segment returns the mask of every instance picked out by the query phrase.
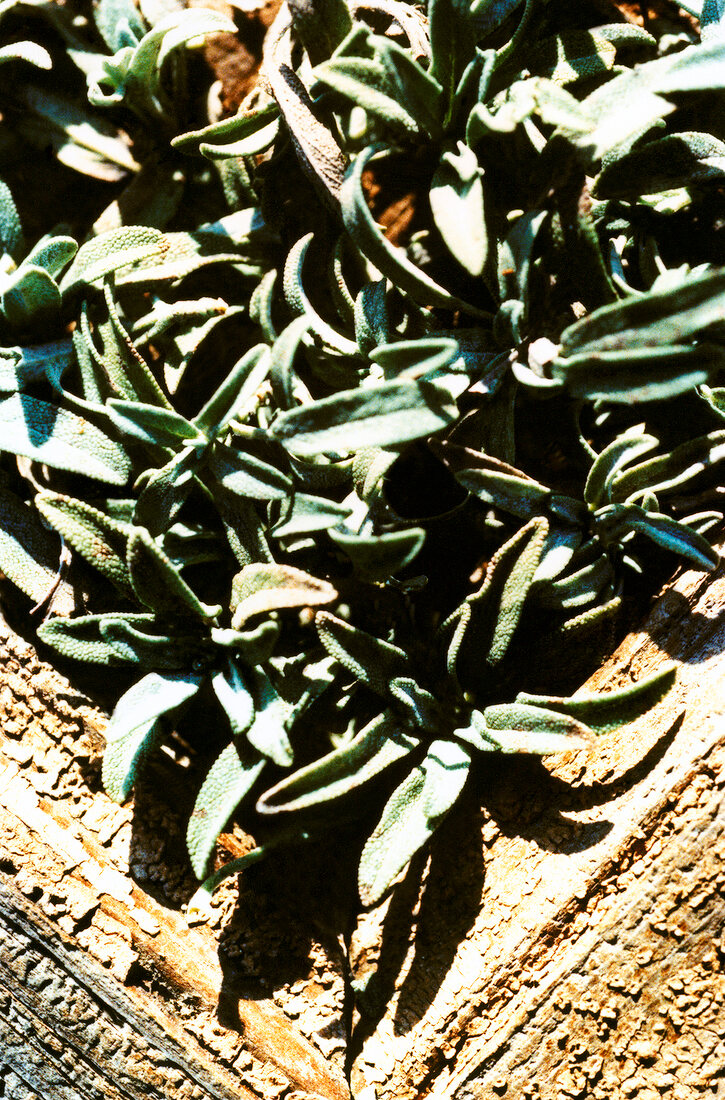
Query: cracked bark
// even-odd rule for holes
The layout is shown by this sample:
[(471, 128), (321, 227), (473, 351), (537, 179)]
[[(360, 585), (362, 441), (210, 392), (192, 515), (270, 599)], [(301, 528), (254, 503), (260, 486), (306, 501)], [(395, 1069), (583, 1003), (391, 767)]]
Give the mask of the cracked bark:
[[(544, 761), (513, 757), (494, 761), (466, 811), (451, 818), (385, 904), (359, 917), (349, 949), (358, 1002), (346, 1051), (346, 977), (334, 919), (311, 930), (306, 911), (295, 917), (289, 898), (243, 886), (240, 904), (233, 884), (222, 890), (212, 924), (190, 928), (181, 907), (195, 886), (183, 858), (183, 762), (162, 757), (136, 797), (137, 810), (112, 804), (100, 789), (98, 769), (105, 719), (5, 625), (0, 626), (0, 993), (0, 1094), (13, 1099), (258, 1097), (269, 1100), (349, 1097), (344, 1057), (357, 1100), (593, 1097), (599, 1099), (717, 1096), (725, 1062), (725, 816), (722, 809), (725, 780), (725, 578), (685, 572), (666, 590), (642, 631), (629, 637), (589, 684), (600, 691), (640, 677), (671, 657), (679, 663), (678, 685), (644, 721), (598, 741), (594, 749)], [(244, 838), (228, 836), (222, 842), (231, 855)]]

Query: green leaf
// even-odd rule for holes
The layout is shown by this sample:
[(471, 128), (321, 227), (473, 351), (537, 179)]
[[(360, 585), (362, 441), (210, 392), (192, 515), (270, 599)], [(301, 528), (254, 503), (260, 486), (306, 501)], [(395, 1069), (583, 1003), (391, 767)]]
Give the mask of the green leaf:
[[(571, 610), (591, 604), (596, 600), (602, 601), (603, 593), (611, 594), (615, 585), (615, 574), (608, 556), (601, 551), (601, 545), (595, 539), (583, 547), (580, 552), (574, 554), (571, 560), (571, 570), (564, 575), (539, 586), (536, 593), (537, 603), (543, 607), (556, 608), (560, 610)], [(580, 564), (580, 554), (587, 558), (591, 556), (589, 546), (596, 554), (593, 561), (587, 560), (584, 565)]]
[(116, 586), (124, 596), (134, 598), (126, 563), (127, 541), (131, 529), (130, 525), (119, 523), (85, 502), (61, 494), (45, 491), (36, 496), (35, 503), (40, 513), (59, 533), (67, 543)]
[(561, 338), (561, 355), (568, 357), (588, 351), (599, 353), (622, 351), (628, 353), (639, 349), (681, 344), (701, 334), (704, 329), (722, 320), (725, 303), (725, 268), (693, 277), (672, 287), (602, 307), (565, 330)]
[(15, 125), (22, 136), (29, 142), (44, 150), (51, 147), (59, 161), (74, 171), (106, 182), (117, 182), (140, 168), (129, 152), (128, 139), (120, 135), (116, 127), (77, 103), (69, 96), (54, 92), (46, 85), (41, 87), (26, 81), (15, 83), (14, 94), (20, 108)]
[(132, 465), (122, 445), (112, 440), (93, 424), (75, 413), (24, 394), (14, 394), (0, 398), (0, 449), (23, 456), (55, 468), (79, 474), (115, 485), (125, 485)]
[(51, 592), (58, 579), (61, 546), (58, 538), (43, 526), (34, 510), (8, 489), (0, 488), (0, 571), (37, 604), (41, 603)]
[[(332, 528), (349, 517), (351, 510), (349, 506), (318, 496), (295, 492), (289, 502), (289, 506), (278, 523), (269, 532), (276, 538), (290, 538)], [(330, 533), (335, 539), (335, 532)]]
[(639, 196), (681, 187), (689, 187), (722, 181), (725, 176), (725, 144), (708, 134), (695, 132), (680, 132), (650, 142), (605, 164), (592, 189), (598, 198), (635, 199)]
[(140, 769), (161, 738), (162, 733), (161, 720), (175, 712), (196, 694), (202, 683), (202, 676), (186, 672), (182, 673), (150, 673), (126, 692), (118, 702), (106, 731), (107, 746), (104, 754), (102, 776), (107, 793), (116, 801), (123, 801), (131, 791)]
[(453, 471), (458, 482), (482, 502), (499, 508), (523, 520), (527, 520), (544, 511), (552, 492), (544, 485), (525, 475), (514, 467), (493, 456), (445, 442), (439, 445), (436, 440), (433, 449)]
[(674, 448), (669, 454), (655, 456), (630, 468), (616, 468), (609, 487), (609, 498), (614, 502), (628, 502), (630, 498), (644, 491), (654, 492), (658, 497), (669, 494), (674, 490), (682, 490), (694, 484), (701, 475), (708, 474), (725, 459), (725, 429), (688, 440)]
[(279, 110), (274, 102), (249, 113), (240, 111), (234, 116), (220, 120), (202, 129), (184, 134), (172, 139), (171, 146), (185, 152), (196, 147), (201, 154), (211, 160), (217, 160), (228, 157), (244, 157), (259, 155), (272, 145), (279, 131)]
[(467, 66), (474, 58), (477, 35), (473, 24), (471, 0), (428, 0), (428, 13), (431, 50), (431, 74), (442, 87), (447, 107), (452, 105), (455, 91)]
[(459, 347), (457, 340), (447, 336), (431, 336), (424, 338), (386, 343), (371, 350), (369, 356), (371, 360), (382, 369), (386, 382), (405, 378), (413, 379), (434, 378), (437, 373), (458, 365)]
[(471, 6), (471, 14), (473, 19), (477, 38), (481, 40), (502, 25), (507, 18), (522, 4), (524, 0), (474, 0)]
[(532, 695), (523, 692), (517, 695), (516, 702), (566, 714), (583, 723), (597, 734), (607, 733), (639, 718), (661, 701), (675, 683), (677, 671), (675, 664), (668, 664), (660, 670), (627, 687), (615, 689), (605, 694), (593, 695), (579, 693), (572, 698)]
[(289, 767), (293, 760), (293, 753), (287, 731), (287, 724), (291, 711), (290, 707), (277, 691), (268, 676), (261, 669), (254, 669), (252, 674), (255, 682), (255, 709), (254, 720), (246, 732), (246, 739), (254, 748), (280, 767)]
[(191, 667), (200, 667), (212, 659), (212, 649), (207, 638), (192, 624), (184, 632), (173, 626), (171, 634), (160, 619), (152, 613), (122, 613), (101, 615), (98, 628), (101, 639), (112, 646), (115, 654), (126, 663), (140, 665), (145, 668), (160, 670), (187, 670)]
[(358, 874), (359, 894), (363, 905), (373, 905), (381, 899), (416, 852), (425, 845), (459, 798), (468, 776), (471, 760), (470, 752), (463, 746), (453, 741), (436, 740), (431, 743), (423, 762), (415, 767), (387, 802), (380, 821), (363, 849)]
[(216, 441), (207, 460), (208, 470), (213, 476), (229, 493), (236, 494), (245, 499), (266, 500), (284, 499), (292, 492), (292, 480), (276, 467), (254, 456)]
[(0, 248), (2, 252), (8, 254), (15, 260), (19, 260), (24, 250), (24, 242), (21, 221), (10, 189), (4, 181), (0, 179)]
[(389, 696), (390, 681), (395, 678), (410, 676), (411, 668), (407, 655), (399, 648), (351, 625), (325, 611), (316, 614), (315, 623), (320, 639), (327, 652), (361, 682), (366, 684), (379, 694)]
[(238, 807), (248, 795), (259, 778), (267, 761), (254, 750), (236, 739), (225, 748), (210, 769), (199, 791), (187, 828), (186, 841), (192, 867), (198, 879), (203, 879), (218, 837)]
[(217, 645), (231, 650), (246, 664), (250, 666), (263, 664), (270, 659), (272, 652), (281, 632), (280, 624), (274, 620), (265, 620), (254, 628), (244, 631), (212, 627), (210, 632), (211, 640)]
[(249, 350), (232, 369), (225, 380), (195, 417), (193, 422), (198, 431), (210, 439), (220, 435), (237, 413), (249, 400), (267, 376), (269, 368), (269, 348), (260, 344)]
[(597, 532), (602, 539), (620, 541), (627, 532), (634, 531), (645, 536), (661, 547), (677, 554), (699, 569), (709, 571), (716, 569), (720, 562), (719, 556), (704, 537), (692, 529), (668, 516), (650, 511), (633, 504), (615, 504), (602, 509), (596, 515)]
[(164, 533), (175, 520), (194, 487), (196, 472), (199, 466), (199, 457), (195, 448), (186, 447), (175, 455), (165, 466), (150, 473), (139, 493), (133, 517), (137, 525), (146, 527), (150, 534), (155, 537)]
[(337, 591), (329, 582), (315, 577), (295, 567), (277, 563), (254, 563), (245, 566), (234, 578), (231, 605), (233, 613), (232, 622), (233, 629), (240, 629), (250, 619), (259, 614), (267, 614), (276, 610), (318, 606), (333, 602), (337, 597)]
[(23, 265), (27, 264), (39, 267), (55, 278), (75, 256), (78, 250), (78, 244), (74, 238), (67, 236), (58, 236), (46, 235), (33, 247), (23, 261)]
[(271, 431), (293, 454), (348, 453), (371, 447), (394, 446), (439, 430), (455, 418), (456, 408), (444, 386), (438, 382), (404, 378), (365, 389), (347, 390), (280, 414), (272, 424)]
[(464, 602), (444, 626), (456, 625), (449, 649), (449, 671), (457, 674), (462, 683), (485, 679), (488, 670), (503, 660), (520, 619), (523, 608), (537, 570), (548, 532), (548, 522), (540, 517), (531, 520), (496, 553), (489, 563), (486, 575), (480, 588)]
[(640, 427), (635, 427), (626, 431), (600, 453), (591, 467), (584, 489), (584, 501), (593, 509), (610, 500), (612, 489), (622, 471), (636, 459), (656, 448), (659, 444), (656, 438), (641, 431)]
[(112, 273), (154, 256), (162, 256), (168, 249), (168, 242), (163, 233), (154, 228), (139, 226), (123, 226), (95, 237), (80, 248), (71, 266), (63, 278), (60, 289), (66, 298), (84, 286), (92, 284)]
[(588, 745), (592, 730), (570, 714), (518, 702), (485, 707), (483, 714), (485, 723), (484, 736), (489, 738), (495, 745), (498, 751), (505, 753), (532, 753), (545, 755)]
[(333, 542), (349, 557), (358, 575), (368, 580), (380, 582), (387, 580), (413, 561), (422, 548), (426, 537), (425, 529), (413, 527), (403, 530), (385, 532), (379, 535), (361, 535), (352, 533), (342, 528), (329, 530), (329, 535)]
[(350, 742), (309, 765), (300, 769), (263, 794), (257, 804), (258, 812), (265, 814), (284, 813), (304, 810), (344, 796), (355, 790), (410, 753), (420, 742), (399, 728), (398, 720), (388, 711), (375, 718)]
[(111, 399), (105, 404), (112, 419), (122, 433), (130, 435), (152, 445), (177, 449), (182, 444), (202, 444), (206, 442), (205, 436), (192, 424), (182, 416), (172, 410), (139, 402)]
[(577, 398), (602, 399), (623, 404), (664, 400), (686, 392), (707, 381), (714, 372), (725, 364), (725, 349), (713, 344), (637, 348), (619, 351), (602, 351), (594, 349), (555, 360), (550, 364), (553, 377), (562, 381), (571, 395)]
[(429, 198), (435, 224), (452, 256), (474, 277), (480, 276), (484, 269), (488, 252), (488, 242), (485, 219), (482, 177), (483, 173), (473, 152), (459, 140), (457, 154), (452, 152), (444, 153), (432, 179)]
[(221, 611), (221, 607), (204, 605), (196, 596), (167, 556), (144, 528), (134, 527), (128, 541), (127, 562), (132, 586), (139, 601), (155, 612), (175, 616), (193, 617), (206, 622), (214, 619)]
[(674, 93), (703, 92), (710, 94), (722, 91), (725, 86), (725, 42), (719, 39), (709, 43), (695, 45), (626, 70), (600, 87), (585, 99), (583, 105), (597, 122), (593, 133), (583, 136), (580, 143), (595, 161), (637, 133), (649, 128), (654, 122), (675, 110), (677, 101)]
[(700, 17), (701, 31), (701, 37), (703, 42), (707, 43), (715, 41), (722, 41), (725, 36), (725, 5), (722, 0), (703, 0), (702, 7), (702, 13)]
[(113, 643), (104, 639), (101, 633), (101, 626), (107, 619), (114, 617), (107, 614), (84, 615), (75, 619), (65, 618), (55, 618), (41, 624), (37, 631), (38, 638), (64, 657), (74, 660), (114, 667), (129, 663), (129, 658), (119, 651)]
[(435, 141), (441, 136), (442, 96), (440, 84), (419, 65), (410, 54), (388, 38), (372, 34), (369, 29), (358, 24), (329, 61), (324, 62), (315, 68), (314, 77), (388, 126), (410, 134), (424, 133)]
[(212, 687), (229, 720), (233, 735), (239, 737), (247, 732), (252, 724), (255, 714), (255, 707), (253, 697), (234, 661), (229, 661), (224, 668), (214, 673), (211, 679)]
[(44, 268), (23, 263), (2, 291), (1, 305), (7, 324), (19, 329), (24, 329), (34, 324), (41, 326), (54, 319), (59, 312), (61, 301), (60, 291), (52, 277)]
[(288, 325), (290, 350), (285, 350), (285, 357), (291, 367), (291, 358), (306, 330), (310, 329), (327, 347), (346, 355), (355, 355), (359, 352), (356, 343), (339, 333), (321, 317), (312, 304), (304, 288), (302, 280), (302, 270), (314, 233), (308, 233), (297, 241), (288, 252), (284, 267), (283, 290), (286, 302), (296, 316), (304, 317), (306, 324), (293, 327)]

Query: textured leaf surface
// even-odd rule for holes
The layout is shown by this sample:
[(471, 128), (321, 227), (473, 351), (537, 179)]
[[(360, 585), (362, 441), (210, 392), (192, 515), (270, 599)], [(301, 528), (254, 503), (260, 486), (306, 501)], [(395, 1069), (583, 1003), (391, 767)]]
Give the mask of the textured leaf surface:
[(393, 794), (386, 805), (381, 819), (364, 847), (358, 871), (359, 896), (364, 905), (372, 905), (381, 899), (415, 853), (427, 842), (459, 797), (467, 778), (471, 761), (470, 754), (465, 747), (452, 741), (436, 740), (430, 745), (424, 761), (414, 769)]
[(567, 714), (583, 723), (598, 734), (609, 732), (637, 719), (661, 700), (673, 686), (676, 678), (676, 666), (668, 665), (659, 671), (627, 687), (600, 695), (581, 694), (568, 699), (557, 697), (532, 695), (521, 692), (517, 697), (517, 702)]
[(79, 500), (46, 491), (36, 496), (36, 507), (49, 523), (61, 534), (65, 541), (81, 554), (85, 559), (116, 585), (125, 596), (132, 596), (133, 592), (126, 563), (127, 544), (130, 527), (113, 520), (103, 512)]
[(280, 414), (272, 428), (274, 433), (293, 454), (348, 453), (366, 448), (391, 446), (435, 432), (452, 421), (455, 415), (455, 407), (448, 392), (433, 381), (406, 379), (387, 383), (365, 390), (350, 390)]
[(0, 571), (36, 603), (42, 602), (51, 591), (58, 578), (61, 545), (57, 537), (42, 525), (33, 509), (8, 489), (0, 488)]
[(220, 832), (250, 791), (262, 773), (266, 762), (256, 751), (245, 746), (235, 739), (221, 753), (210, 769), (200, 789), (188, 824), (186, 837), (187, 847), (194, 872), (199, 879), (203, 878)]
[(419, 743), (417, 739), (401, 730), (397, 719), (386, 713), (372, 720), (353, 741), (292, 774), (265, 793), (258, 801), (257, 808), (262, 813), (268, 814), (303, 810), (341, 797), (355, 790), (410, 753)]
[(135, 782), (138, 772), (146, 758), (156, 746), (161, 736), (161, 719), (172, 713), (196, 694), (202, 682), (202, 677), (191, 673), (165, 674), (151, 673), (128, 690), (119, 700), (106, 731), (107, 744), (103, 762), (103, 782), (108, 793), (115, 801), (121, 801), (128, 796)]
[(80, 474), (115, 485), (125, 485), (132, 465), (122, 445), (111, 439), (93, 424), (68, 409), (60, 408), (25, 394), (13, 394), (0, 399), (0, 448), (62, 470)]
[(279, 609), (287, 609), (320, 605), (332, 602), (337, 596), (337, 591), (330, 583), (315, 577), (295, 567), (282, 564), (253, 563), (246, 566), (236, 575), (233, 585), (232, 604), (234, 629), (240, 629), (252, 617)]

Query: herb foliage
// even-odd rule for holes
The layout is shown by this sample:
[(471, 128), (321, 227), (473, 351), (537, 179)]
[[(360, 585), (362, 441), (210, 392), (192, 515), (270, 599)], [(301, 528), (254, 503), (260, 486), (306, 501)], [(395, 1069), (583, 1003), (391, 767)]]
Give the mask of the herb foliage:
[[(427, 12), (398, 0), (284, 4), (267, 37), (260, 84), (234, 117), (200, 118), (190, 88), (190, 48), (212, 33), (236, 29), (227, 17), (196, 7), (155, 16), (151, 4), (101, 0), (85, 15), (42, 0), (6, 0), (0, 7), (0, 105), (7, 122), (0, 155), (6, 168), (48, 146), (77, 179), (101, 181), (114, 195), (87, 225), (60, 223), (36, 241), (26, 239), (12, 187), (0, 181), (0, 447), (2, 451), (0, 569), (37, 605), (38, 637), (65, 659), (134, 671), (111, 719), (103, 775), (109, 793), (122, 800), (170, 726), (183, 730), (193, 699), (212, 698), (228, 740), (199, 790), (187, 832), (190, 858), (200, 880), (208, 873), (218, 834), (240, 807), (260, 823), (272, 849), (376, 805), (378, 820), (361, 853), (358, 888), (364, 905), (379, 902), (494, 752), (556, 753), (637, 718), (669, 690), (673, 668), (602, 698), (565, 694), (611, 646), (636, 572), (661, 578), (660, 556), (708, 571), (719, 564), (707, 536), (722, 518), (722, 465), (725, 458), (725, 269), (718, 254), (725, 164), (725, 51), (720, 4), (686, 5), (701, 20), (702, 34), (636, 26), (611, 5), (611, 21), (602, 23), (602, 4), (533, 0), (429, 0)], [(95, 570), (98, 584), (69, 611), (60, 563), (68, 557)], [(256, 861), (264, 847), (220, 873)]]

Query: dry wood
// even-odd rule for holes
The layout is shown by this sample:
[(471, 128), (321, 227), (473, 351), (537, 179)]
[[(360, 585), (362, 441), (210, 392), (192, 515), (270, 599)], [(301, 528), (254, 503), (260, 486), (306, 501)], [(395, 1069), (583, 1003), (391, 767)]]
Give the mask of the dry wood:
[(599, 691), (638, 678), (671, 657), (681, 666), (677, 688), (645, 721), (597, 741), (595, 749), (544, 762), (519, 757), (493, 761), (483, 789), (472, 793), (468, 811), (452, 818), (386, 904), (360, 917), (348, 949), (360, 1009), (346, 1038), (346, 974), (334, 927), (309, 929), (309, 916), (247, 887), (239, 905), (233, 884), (222, 893), (212, 926), (190, 927), (181, 908), (195, 886), (182, 856), (184, 806), (177, 779), (185, 764), (164, 758), (137, 796), (138, 810), (113, 805), (100, 789), (99, 762), (105, 719), (5, 624), (0, 629), (0, 960), (0, 1094), (15, 1100), (30, 1098), (241, 1097), (342, 1099), (350, 1094), (344, 1071), (345, 1044), (352, 1064), (351, 1086), (358, 1100), (397, 1098), (631, 1098), (715, 1096), (725, 1085), (724, 933), (725, 579), (688, 572), (667, 589), (642, 631), (629, 637), (589, 685)]

